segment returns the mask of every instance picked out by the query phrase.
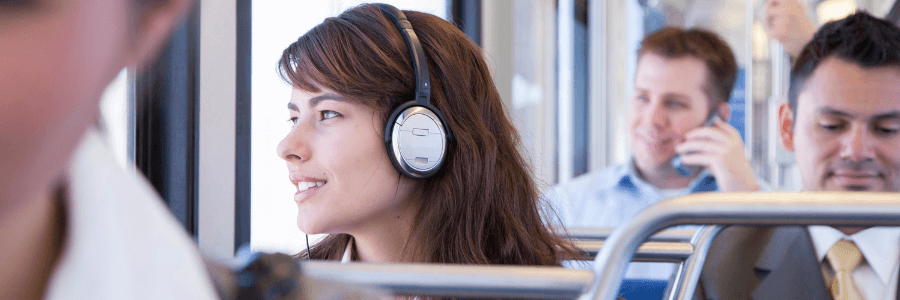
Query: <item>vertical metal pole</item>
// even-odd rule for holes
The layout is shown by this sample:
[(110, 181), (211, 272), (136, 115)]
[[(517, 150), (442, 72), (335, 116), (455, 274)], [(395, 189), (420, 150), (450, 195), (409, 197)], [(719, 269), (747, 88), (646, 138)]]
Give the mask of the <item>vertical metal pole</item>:
[(574, 66), (574, 28), (574, 0), (559, 0), (558, 5), (558, 107), (557, 113), (558, 139), (559, 183), (567, 183), (573, 176), (573, 134), (572, 121)]
[(607, 0), (594, 0), (589, 3), (589, 18), (588, 22), (590, 39), (589, 50), (589, 83), (588, 89), (590, 113), (589, 117), (590, 135), (589, 145), (590, 155), (588, 159), (589, 165), (589, 171), (601, 170), (610, 164), (608, 150), (609, 143), (607, 122), (611, 118), (607, 118), (608, 112), (608, 65), (607, 61), (608, 53), (607, 10)]
[[(747, 42), (745, 46), (747, 61), (745, 72), (745, 116), (744, 123), (746, 142), (745, 146), (749, 157), (754, 157), (755, 141), (755, 134), (756, 128), (754, 127), (755, 121), (753, 90), (754, 76), (753, 51), (753, 42)], [(752, 39), (753, 35), (753, 27), (755, 12), (754, 0), (746, 0), (745, 35), (748, 39)]]

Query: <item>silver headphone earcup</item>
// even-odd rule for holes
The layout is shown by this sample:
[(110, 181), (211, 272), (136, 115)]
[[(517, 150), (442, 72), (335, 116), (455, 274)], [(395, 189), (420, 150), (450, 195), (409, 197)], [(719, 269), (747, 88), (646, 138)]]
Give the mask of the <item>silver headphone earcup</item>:
[(422, 106), (407, 106), (392, 119), (389, 150), (394, 164), (402, 173), (414, 178), (424, 178), (432, 175), (440, 168), (447, 152), (447, 134), (445, 128), (437, 114)]

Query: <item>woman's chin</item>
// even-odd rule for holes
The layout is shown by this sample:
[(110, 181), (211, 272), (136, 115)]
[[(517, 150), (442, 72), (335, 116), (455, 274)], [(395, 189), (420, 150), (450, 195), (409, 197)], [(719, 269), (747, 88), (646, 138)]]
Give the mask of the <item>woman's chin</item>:
[(325, 233), (323, 229), (319, 227), (314, 224), (310, 224), (307, 222), (303, 222), (298, 216), (297, 225), (298, 229), (303, 232), (303, 233), (312, 235)]

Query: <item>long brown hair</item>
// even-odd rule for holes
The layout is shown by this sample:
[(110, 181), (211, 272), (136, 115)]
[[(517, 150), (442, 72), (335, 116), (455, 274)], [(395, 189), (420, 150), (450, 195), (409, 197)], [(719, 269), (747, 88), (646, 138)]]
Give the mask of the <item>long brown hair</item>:
[[(530, 171), (518, 150), (519, 136), (504, 112), (504, 107), (479, 48), (452, 24), (433, 15), (412, 11), (404, 11), (424, 49), (431, 77), (431, 104), (441, 111), (453, 135), (445, 163), (437, 174), (427, 179), (417, 180), (413, 200), (421, 203), (414, 222), (410, 239), (417, 245), (415, 261), (435, 263), (558, 265), (560, 260), (558, 249), (572, 249), (566, 242), (557, 237), (541, 219), (538, 203), (540, 199)], [(317, 93), (324, 88), (361, 102), (382, 113), (381, 120), (386, 121), (392, 109), (412, 98), (415, 82), (410, 54), (406, 44), (398, 29), (375, 5), (367, 4), (352, 8), (335, 17), (328, 18), (285, 49), (278, 66), (281, 76), (296, 88)], [(311, 255), (301, 251), (300, 257), (310, 256), (316, 259), (340, 259), (349, 239), (347, 234), (332, 234), (311, 249)]]

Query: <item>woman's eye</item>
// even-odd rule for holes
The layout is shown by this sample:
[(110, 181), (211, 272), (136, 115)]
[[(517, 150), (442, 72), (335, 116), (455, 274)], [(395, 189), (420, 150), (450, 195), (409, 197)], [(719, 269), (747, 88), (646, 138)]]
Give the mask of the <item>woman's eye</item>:
[(321, 120), (327, 120), (336, 117), (341, 116), (341, 114), (337, 112), (328, 110), (324, 110), (320, 112), (321, 114)]
[(297, 123), (299, 119), (300, 118), (294, 117), (292, 117), (287, 120), (291, 125), (291, 127), (295, 126)]

